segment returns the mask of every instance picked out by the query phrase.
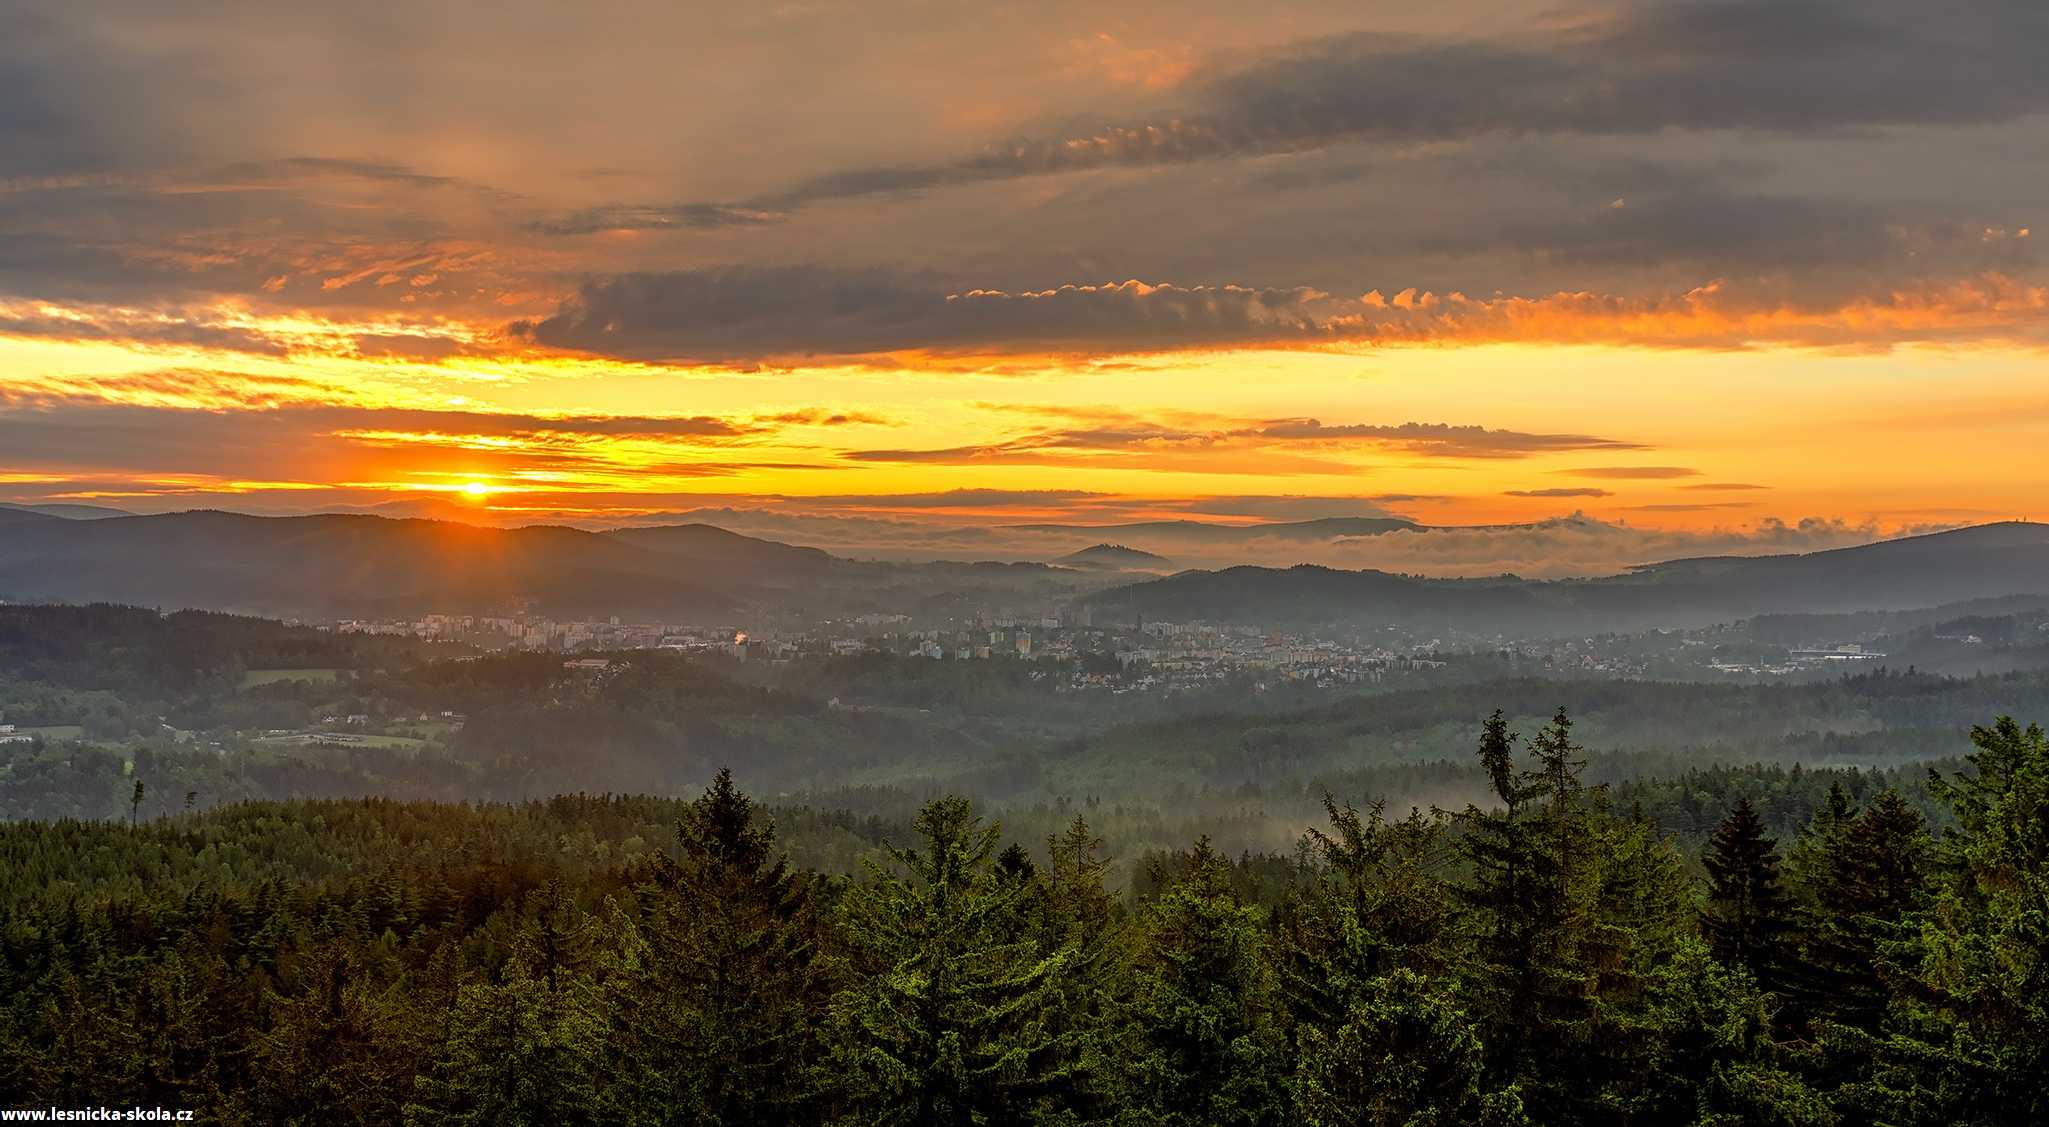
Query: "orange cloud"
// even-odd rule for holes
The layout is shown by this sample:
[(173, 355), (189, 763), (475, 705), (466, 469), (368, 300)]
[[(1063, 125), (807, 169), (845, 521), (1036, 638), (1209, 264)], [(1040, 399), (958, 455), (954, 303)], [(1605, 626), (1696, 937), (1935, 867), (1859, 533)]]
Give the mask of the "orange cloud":
[(1455, 291), (1442, 295), (1405, 289), (1390, 300), (1373, 290), (1358, 301), (1371, 312), (1335, 318), (1332, 329), (1375, 343), (1527, 343), (1624, 345), (1666, 348), (1732, 348), (1774, 344), (1814, 347), (1877, 347), (1903, 343), (1972, 340), (2042, 345), (2049, 342), (2049, 289), (1997, 273), (1834, 301), (1774, 299), (1716, 281), (1671, 297), (1638, 298), (1582, 292), (1562, 292), (1543, 297), (1475, 299)]

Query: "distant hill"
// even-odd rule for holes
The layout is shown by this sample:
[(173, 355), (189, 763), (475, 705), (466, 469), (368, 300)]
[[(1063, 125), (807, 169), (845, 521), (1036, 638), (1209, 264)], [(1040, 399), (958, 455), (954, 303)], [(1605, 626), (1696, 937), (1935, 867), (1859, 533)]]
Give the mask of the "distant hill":
[(701, 581), (715, 581), (749, 586), (767, 583), (786, 584), (816, 580), (832, 569), (835, 559), (825, 551), (746, 536), (703, 523), (681, 525), (623, 528), (601, 533), (605, 538), (687, 562), (687, 573)]
[(1101, 543), (1069, 554), (1052, 561), (1055, 565), (1088, 570), (1131, 571), (1160, 571), (1172, 566), (1167, 557), (1117, 544)]
[(1008, 607), (1034, 608), (1067, 600), (1120, 580), (1118, 571), (1080, 571), (1041, 564), (856, 563), (811, 548), (754, 538), (701, 523), (594, 531), (556, 526), (499, 528), (448, 521), (355, 514), (264, 517), (209, 511), (85, 521), (0, 509), (0, 600), (122, 603), (152, 607), (213, 609), (283, 618), (409, 617), (428, 612), (500, 613), (523, 601), (547, 616), (718, 624), (758, 611), (831, 618), (875, 612), (959, 616)]
[(1346, 623), (1487, 634), (1577, 633), (1702, 625), (1761, 614), (1898, 610), (2004, 595), (2049, 593), (2049, 525), (2009, 522), (1802, 555), (1686, 559), (1648, 566), (1620, 576), (1543, 582), (1513, 578), (1444, 580), (1306, 566), (1283, 569), (1243, 567), (1187, 573), (1104, 592), (1090, 599), (1101, 614), (1144, 616), (1152, 619), (1268, 623)]
[(854, 563), (818, 550), (749, 537), (701, 524), (593, 532), (551, 525), (504, 529), (441, 521), (338, 514), (279, 518), (203, 512), (81, 520), (0, 508), (0, 600), (124, 603), (165, 608), (204, 608), (288, 618), (386, 617), (502, 611), (521, 601), (552, 617), (711, 623), (762, 610), (824, 617), (880, 611), (952, 616), (1086, 597), (1106, 622), (1123, 616), (1268, 624), (1352, 624), (1480, 634), (1561, 634), (1696, 625), (1768, 614), (1897, 610), (2010, 595), (2049, 594), (2049, 525), (1999, 524), (1807, 555), (1673, 560), (1607, 578), (1542, 582), (1513, 578), (1444, 580), (1306, 566), (1198, 571), (1102, 590), (1168, 561), (1152, 553), (1105, 542), (1075, 553), (1056, 566)]
[(0, 502), (0, 510), (7, 510), (34, 513), (63, 519), (82, 520), (104, 519), (134, 515), (125, 510), (104, 506), (60, 503), (48, 504), (24, 504)]
[(0, 536), (0, 598), (13, 600), (112, 601), (146, 606), (211, 608), (289, 617), (339, 617), (498, 610), (526, 598), (541, 612), (563, 617), (617, 615), (669, 620), (716, 618), (773, 595), (791, 567), (766, 567), (763, 560), (813, 560), (812, 551), (714, 531), (644, 529), (633, 539), (548, 525), (502, 530), (449, 522), (348, 515), (265, 517), (202, 511), (82, 521), (28, 515)]

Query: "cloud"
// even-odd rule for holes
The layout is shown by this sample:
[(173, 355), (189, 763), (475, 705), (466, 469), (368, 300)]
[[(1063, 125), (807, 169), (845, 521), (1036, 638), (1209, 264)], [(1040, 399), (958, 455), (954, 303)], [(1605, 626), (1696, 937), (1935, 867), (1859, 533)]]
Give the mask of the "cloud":
[(335, 403), (330, 397), (344, 390), (332, 383), (282, 377), (199, 371), (170, 370), (131, 375), (22, 381), (0, 388), (0, 411), (57, 419), (65, 413), (109, 409), (245, 409), (256, 413), (252, 417), (292, 417), (308, 424), (344, 430), (353, 427), (396, 433), (448, 433), (487, 437), (559, 436), (677, 441), (740, 439), (772, 434), (789, 425), (837, 425), (854, 421), (850, 416), (819, 411), (796, 411), (764, 416), (692, 416), (514, 413)]
[(1685, 467), (1663, 466), (1601, 466), (1559, 470), (1554, 472), (1575, 476), (1621, 480), (1655, 480), (1697, 476), (1700, 471)]
[[(1312, 39), (1229, 66), (1211, 66), (1189, 100), (1156, 116), (1086, 131), (1007, 141), (947, 161), (856, 166), (827, 172), (739, 204), (699, 203), (617, 211), (618, 226), (674, 226), (669, 212), (727, 208), (781, 215), (808, 204), (1106, 168), (1148, 168), (1230, 156), (1296, 152), (1358, 142), (1401, 145), (1532, 135), (1637, 135), (1668, 131), (1759, 130), (1807, 134), (1870, 126), (2004, 121), (2049, 107), (2049, 83), (2038, 61), (2049, 48), (2049, 22), (2030, 4), (1996, 0), (1960, 18), (1908, 0), (1654, 0), (1583, 12), (1546, 34), (1519, 30), (1495, 39), (1352, 33)], [(598, 229), (590, 223), (567, 222), (567, 231)]]
[(1645, 528), (1576, 515), (1527, 525), (1484, 528), (1447, 528), (1347, 540), (1315, 561), (1331, 565), (1436, 575), (1484, 576), (1511, 573), (1538, 578), (1619, 573), (1647, 563), (1704, 556), (1780, 554), (1849, 546), (1929, 530), (1922, 527), (1811, 517), (1791, 522), (1765, 517), (1746, 527), (1694, 529)]
[(759, 421), (790, 426), (832, 427), (845, 426), (890, 426), (897, 425), (896, 421), (874, 412), (814, 409), (793, 410), (759, 417)]
[(1596, 498), (1612, 496), (1611, 491), (1595, 487), (1552, 487), (1545, 488), (1514, 490), (1505, 491), (1504, 495), (1529, 498)]
[[(942, 523), (952, 514), (1031, 512), (1085, 522), (1162, 520), (1186, 516), (1238, 518), (1263, 522), (1312, 520), (1339, 517), (1383, 517), (1394, 515), (1385, 507), (1392, 504), (1445, 501), (1449, 498), (1410, 494), (1351, 496), (1270, 495), (1152, 496), (1069, 489), (1016, 489), (966, 488), (931, 492), (852, 494), (765, 495), (729, 498), (732, 512), (748, 514), (751, 521), (764, 512), (833, 518), (901, 514), (932, 523)], [(651, 520), (671, 519), (675, 514), (650, 514), (636, 519)]]
[(1479, 458), (1517, 458), (1546, 453), (1597, 450), (1645, 450), (1642, 444), (1582, 434), (1552, 434), (1494, 430), (1472, 425), (1427, 424), (1412, 422), (1396, 425), (1355, 424), (1327, 426), (1313, 419), (1276, 421), (1240, 432), (1244, 437), (1307, 442), (1359, 442), (1386, 446), (1424, 456)]
[(326, 319), (303, 316), (265, 317), (233, 304), (130, 306), (13, 301), (0, 298), (0, 334), (76, 341), (111, 342), (152, 349), (200, 349), (268, 357), (310, 356), (434, 361), (497, 351), (494, 335), (451, 320), (384, 315), (374, 319)]
[(1809, 301), (1763, 286), (1743, 291), (1718, 281), (1665, 297), (1630, 297), (1582, 292), (1484, 298), (1406, 288), (1388, 296), (1376, 288), (1349, 299), (1306, 287), (1276, 288), (1142, 283), (1070, 284), (1037, 291), (948, 290), (928, 277), (881, 269), (731, 266), (655, 274), (629, 274), (588, 281), (549, 318), (512, 323), (507, 334), (542, 346), (642, 360), (725, 364), (907, 353), (974, 354), (1005, 352), (1105, 355), (1222, 347), (1297, 347), (1508, 342), (1728, 348), (1765, 344), (1878, 347), (1902, 342), (2002, 338), (2042, 343), (2049, 334), (2049, 289), (1999, 275), (1890, 289), (1839, 300)]
[(160, 373), (154, 377), (72, 382), (65, 386), (0, 387), (0, 442), (8, 468), (60, 476), (123, 475), (147, 489), (153, 481), (181, 492), (233, 481), (297, 482), (309, 488), (337, 486), (387, 493), (488, 477), (504, 488), (528, 488), (568, 494), (580, 491), (659, 490), (667, 480), (727, 476), (765, 470), (818, 470), (832, 464), (793, 456), (781, 436), (790, 424), (769, 416), (557, 415), (449, 410), (322, 401), (323, 388), (288, 380), (239, 386), (235, 380), (199, 373)]
[(1748, 491), (1769, 490), (1770, 486), (1749, 483), (1731, 482), (1712, 482), (1681, 485), (1679, 489), (1693, 491)]
[(1065, 508), (1081, 504), (1119, 500), (1119, 495), (1085, 490), (1012, 490), (985, 488), (961, 488), (952, 490), (917, 493), (871, 494), (831, 494), (784, 499), (813, 508), (899, 511), (1028, 509)]
[(1740, 348), (1764, 343), (1811, 347), (1883, 347), (1900, 343), (1971, 339), (2001, 339), (2040, 347), (2049, 328), (2049, 287), (2027, 284), (2000, 274), (1927, 283), (1839, 299), (1805, 299), (1767, 287), (1742, 292), (1719, 280), (1669, 297), (1627, 297), (1586, 293), (1557, 293), (1545, 297), (1474, 299), (1455, 292), (1448, 295), (1404, 291), (1390, 300), (1371, 292), (1361, 302), (1373, 312), (1357, 321), (1356, 334), (1375, 343), (1428, 342), (1453, 343), (1509, 342), (1602, 344), (1659, 347)]
[(1200, 515), (1258, 518), (1264, 520), (1308, 520), (1351, 517), (1380, 517), (1392, 515), (1387, 506), (1446, 501), (1445, 497), (1403, 493), (1386, 493), (1360, 496), (1240, 495), (1154, 502), (1160, 510)]
[[(1579, 514), (1525, 524), (1397, 529), (1370, 536), (1333, 534), (1307, 539), (1297, 530), (1276, 526), (1271, 535), (1260, 536), (1258, 526), (1232, 525), (1229, 540), (1208, 542), (1170, 523), (1148, 531), (1146, 513), (1174, 507), (1172, 502), (1132, 498), (1126, 513), (1104, 508), (1071, 525), (1002, 526), (950, 523), (943, 518), (858, 513), (808, 508), (805, 498), (785, 497), (766, 505), (752, 499), (724, 507), (663, 514), (658, 520), (701, 520), (741, 532), (816, 546), (843, 555), (866, 558), (1049, 560), (1114, 536), (1118, 543), (1163, 555), (1181, 567), (1222, 568), (1246, 563), (1283, 567), (1301, 563), (1444, 576), (1489, 576), (1510, 573), (1542, 578), (1619, 573), (1647, 563), (1702, 556), (1779, 554), (1855, 545), (1890, 536), (1932, 531), (1933, 527), (1814, 517), (1789, 522), (1767, 516), (1747, 525), (1689, 529), (1646, 528)], [(1232, 498), (1216, 498), (1216, 505), (1230, 507)]]
[(1444, 459), (1514, 459), (1561, 452), (1643, 449), (1640, 444), (1582, 434), (1551, 434), (1432, 423), (1326, 425), (1315, 419), (1221, 421), (1208, 427), (1153, 420), (1134, 415), (1082, 412), (1083, 425), (1041, 429), (982, 444), (934, 448), (849, 449), (840, 456), (854, 462), (949, 465), (1006, 464), (1115, 464), (1201, 472), (1242, 473), (1246, 462), (1230, 455), (1257, 455), (1273, 466), (1289, 466), (1299, 471), (1349, 473), (1357, 469), (1352, 463), (1323, 456), (1304, 456), (1297, 451), (1333, 452), (1349, 447)]
[(976, 288), (954, 292), (928, 278), (881, 269), (737, 266), (592, 279), (549, 318), (512, 324), (510, 333), (541, 345), (643, 359), (741, 362), (780, 357), (865, 355), (911, 350), (956, 352), (1034, 349), (1056, 351), (1153, 350), (1262, 341), (1327, 341), (1334, 335), (1309, 309), (1325, 296), (1309, 290), (1265, 290), (1228, 285), (1187, 287), (1136, 282), (1070, 285), (1015, 294)]
[(695, 203), (672, 205), (608, 205), (581, 210), (564, 216), (534, 220), (529, 225), (532, 230), (549, 235), (579, 235), (622, 230), (711, 230), (730, 227), (754, 227), (776, 222), (786, 217), (784, 212), (737, 205)]

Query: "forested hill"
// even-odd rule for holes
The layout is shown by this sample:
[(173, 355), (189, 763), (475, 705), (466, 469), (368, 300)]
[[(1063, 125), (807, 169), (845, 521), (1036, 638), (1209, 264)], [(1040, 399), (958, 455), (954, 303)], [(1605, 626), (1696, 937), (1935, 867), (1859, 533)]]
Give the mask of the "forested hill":
[(1893, 610), (2020, 594), (2049, 594), (2049, 526), (2014, 522), (1800, 556), (1675, 560), (1607, 578), (1537, 582), (1512, 578), (1447, 580), (1306, 566), (1195, 571), (1102, 592), (1121, 571), (1171, 566), (1148, 554), (1105, 546), (1078, 553), (1066, 566), (861, 563), (699, 524), (593, 532), (564, 527), (485, 528), (453, 522), (354, 515), (259, 517), (213, 511), (79, 520), (20, 510), (0, 510), (0, 600), (126, 603), (317, 619), (507, 612), (524, 605), (554, 618), (725, 624), (742, 615), (786, 613), (830, 617), (881, 611), (970, 618), (994, 605), (1047, 606), (1086, 596), (1101, 620), (1200, 620), (1269, 626), (1349, 625), (1490, 636), (1580, 634), (1706, 624), (1765, 614)]
[(486, 528), (451, 522), (352, 515), (256, 517), (218, 511), (64, 521), (31, 513), (0, 539), (0, 597), (20, 601), (111, 601), (153, 606), (219, 609), (286, 617), (400, 616), (429, 612), (503, 612), (522, 599), (557, 617), (637, 616), (655, 620), (717, 619), (806, 579), (831, 562), (824, 554), (698, 526), (646, 529), (609, 535), (562, 527)]
[(2049, 593), (2049, 524), (2007, 522), (1817, 553), (1754, 558), (1722, 557), (1658, 563), (1621, 576), (1581, 580), (1533, 581), (1512, 578), (1449, 580), (1308, 566), (1285, 569), (1250, 567), (1190, 572), (1103, 592), (1092, 599), (1099, 616), (1240, 623), (1399, 625), (1412, 629), (1495, 636), (1593, 633), (1702, 625), (1771, 613), (1830, 613), (1903, 609), (2009, 595)]
[[(574, 797), (510, 808), (366, 802), (242, 806), (140, 824), (26, 823), (0, 829), (0, 1106), (175, 1106), (224, 1123), (721, 1123), (1407, 1125), (1854, 1124), (2007, 1127), (2049, 1118), (2049, 822), (2049, 739), (2007, 721), (1975, 731), (1969, 764), (1930, 783), (1941, 832), (1900, 792), (1828, 790), (1792, 837), (1776, 837), (1743, 798), (1720, 810), (1707, 844), (1687, 854), (1581, 776), (1582, 749), (1562, 712), (1520, 741), (1497, 714), (1467, 754), (1489, 783), (1484, 804), (1405, 817), (1333, 803), (1292, 855), (1226, 857), (1205, 841), (1149, 858), (1132, 893), (1113, 891), (1112, 863), (1086, 816), (1022, 841), (957, 797), (934, 798), (907, 824), (764, 811), (723, 775), (692, 804)], [(785, 843), (822, 840), (873, 863), (844, 878), (784, 858)]]
[[(1046, 751), (1039, 772), (1054, 793), (1122, 795), (1162, 785), (1179, 790), (1247, 788), (1263, 793), (1290, 783), (1356, 794), (1352, 780), (1394, 764), (1440, 762), (1461, 752), (1475, 702), (1492, 702), (1526, 725), (1563, 706), (1580, 719), (1579, 734), (1605, 778), (1617, 778), (1625, 766), (1608, 767), (1606, 756), (1627, 756), (1626, 767), (1673, 771), (1690, 764), (1767, 762), (1872, 767), (1954, 757), (1964, 748), (1970, 727), (1986, 714), (2049, 715), (2049, 675), (2038, 672), (1954, 679), (1884, 670), (1825, 682), (1755, 685), (1506, 677), (1445, 689), (1407, 690), (1355, 697), (1282, 714), (1205, 714), (1087, 731)], [(1433, 785), (1407, 784), (1392, 794), (1400, 801), (1464, 801), (1474, 781), (1438, 778)]]
[(356, 515), (265, 517), (206, 511), (86, 520), (0, 508), (0, 602), (110, 602), (308, 619), (413, 617), (424, 613), (511, 614), (522, 607), (556, 619), (731, 625), (738, 617), (785, 613), (820, 618), (871, 612), (969, 614), (1014, 600), (1036, 608), (1105, 586), (1116, 577), (1038, 564), (858, 563), (811, 548), (749, 537), (704, 524), (641, 527), (598, 532), (555, 526), (492, 528), (447, 521)]
[(1074, 552), (1051, 561), (1059, 566), (1095, 570), (1124, 571), (1165, 571), (1171, 567), (1171, 561), (1157, 554), (1117, 544), (1101, 543)]
[(548, 653), (479, 654), (440, 642), (332, 633), (233, 616), (109, 607), (0, 606), (0, 722), (18, 725), (26, 741), (0, 744), (0, 819), (124, 813), (135, 782), (146, 783), (145, 816), (245, 799), (378, 795), (403, 798), (520, 800), (580, 789), (674, 794), (699, 786), (720, 763), (746, 763), (753, 783), (774, 795), (879, 787), (901, 801), (948, 789), (1011, 805), (1090, 798), (1211, 818), (1233, 843), (1269, 846), (1299, 830), (1323, 791), (1384, 794), (1398, 802), (1463, 803), (1478, 776), (1435, 766), (1461, 757), (1474, 711), (1487, 701), (1528, 726), (1562, 705), (1577, 715), (1599, 778), (1748, 762), (1889, 768), (1959, 755), (1971, 724), (1988, 714), (2049, 715), (2049, 672), (2039, 669), (1959, 678), (1885, 669), (1837, 679), (1765, 684), (1660, 682), (1553, 675), (1506, 655), (1473, 655), (1433, 680), (1331, 693), (1309, 686), (1221, 680), (1201, 693), (1077, 692), (1053, 662), (941, 662), (884, 655), (743, 664), (648, 650), (595, 655), (605, 668), (591, 673)]
[[(436, 654), (447, 656), (462, 651), (405, 638), (339, 634), (269, 620), (203, 611), (158, 612), (137, 606), (95, 605), (0, 605), (0, 686), (40, 685), (52, 689), (112, 693), (138, 702), (165, 703), (200, 691), (233, 692), (249, 670), (338, 670), (412, 665)], [(0, 688), (0, 707), (9, 701), (5, 688)]]

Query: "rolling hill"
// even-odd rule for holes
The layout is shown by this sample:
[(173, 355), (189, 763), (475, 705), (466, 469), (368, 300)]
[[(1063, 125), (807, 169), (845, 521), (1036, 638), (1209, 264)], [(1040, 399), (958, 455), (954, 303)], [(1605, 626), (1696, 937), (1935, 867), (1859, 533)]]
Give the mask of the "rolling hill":
[(721, 582), (740, 586), (783, 585), (817, 581), (834, 568), (835, 558), (823, 550), (750, 537), (704, 523), (678, 525), (622, 528), (599, 534), (606, 539), (686, 562), (694, 578), (701, 582)]
[(399, 617), (429, 612), (482, 613), (524, 605), (552, 617), (714, 623), (748, 612), (788, 612), (812, 617), (886, 609), (951, 617), (1082, 597), (1094, 604), (1099, 622), (1137, 617), (1282, 625), (1348, 624), (1484, 635), (1574, 634), (1712, 623), (1762, 614), (1894, 610), (2017, 594), (2049, 594), (2049, 526), (2016, 521), (1805, 555), (1673, 560), (1598, 579), (1531, 581), (1512, 577), (1449, 580), (1307, 566), (1196, 571), (1103, 590), (1133, 572), (1165, 570), (1163, 557), (1106, 543), (1084, 550), (1055, 565), (865, 564), (701, 524), (591, 531), (555, 526), (489, 528), (452, 522), (357, 515), (262, 517), (208, 511), (85, 520), (0, 508), (0, 599), (19, 601), (109, 601), (167, 608), (206, 608), (290, 618)]
[(26, 512), (60, 518), (78, 520), (91, 520), (130, 516), (128, 511), (106, 506), (61, 503), (27, 504), (0, 502), (0, 510)]
[(1100, 615), (1247, 623), (1384, 625), (1473, 634), (1581, 633), (1701, 625), (1767, 613), (1825, 613), (1902, 609), (2004, 595), (2049, 593), (2049, 524), (2007, 522), (1801, 555), (1685, 559), (1650, 565), (1616, 577), (1536, 582), (1514, 578), (1446, 580), (1308, 566), (1281, 569), (1246, 567), (1191, 572), (1103, 592), (1091, 598)]
[(1148, 571), (1159, 572), (1169, 570), (1172, 565), (1166, 557), (1118, 544), (1102, 543), (1069, 554), (1052, 561), (1057, 566), (1089, 570), (1114, 571)]
[(269, 518), (203, 511), (85, 521), (30, 515), (0, 535), (0, 598), (21, 601), (110, 601), (162, 607), (199, 607), (287, 617), (340, 617), (499, 610), (520, 599), (558, 618), (617, 615), (669, 620), (716, 619), (769, 594), (781, 573), (761, 564), (762, 559), (809, 560), (808, 551), (725, 533), (651, 529), (636, 540), (560, 527), (486, 528), (449, 522), (342, 515)]

